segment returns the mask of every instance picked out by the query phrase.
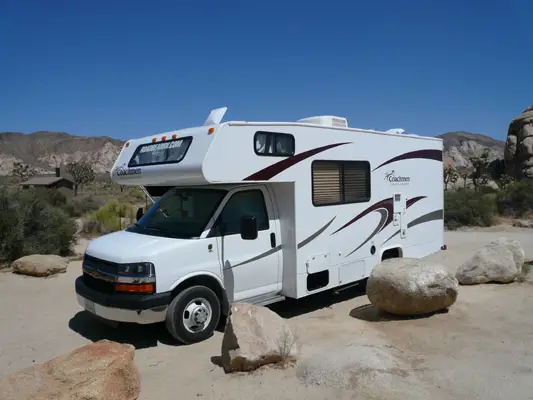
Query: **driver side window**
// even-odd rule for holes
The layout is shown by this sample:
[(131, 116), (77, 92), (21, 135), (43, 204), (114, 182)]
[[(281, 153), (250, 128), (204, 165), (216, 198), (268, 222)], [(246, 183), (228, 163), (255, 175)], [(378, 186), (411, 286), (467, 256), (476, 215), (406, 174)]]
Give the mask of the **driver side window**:
[(269, 219), (263, 194), (261, 190), (256, 189), (237, 192), (227, 202), (218, 219), (218, 223), (223, 228), (225, 236), (229, 235), (240, 234), (240, 228), (241, 218), (245, 216), (254, 216), (257, 221), (258, 231), (269, 230)]

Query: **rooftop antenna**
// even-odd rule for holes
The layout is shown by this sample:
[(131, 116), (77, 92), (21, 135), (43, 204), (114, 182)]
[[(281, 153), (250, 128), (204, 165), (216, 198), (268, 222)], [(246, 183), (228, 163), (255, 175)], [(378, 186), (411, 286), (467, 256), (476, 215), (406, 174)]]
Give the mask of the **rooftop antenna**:
[(227, 107), (223, 107), (221, 108), (213, 109), (204, 123), (204, 126), (211, 125), (219, 124), (223, 118), (227, 110)]

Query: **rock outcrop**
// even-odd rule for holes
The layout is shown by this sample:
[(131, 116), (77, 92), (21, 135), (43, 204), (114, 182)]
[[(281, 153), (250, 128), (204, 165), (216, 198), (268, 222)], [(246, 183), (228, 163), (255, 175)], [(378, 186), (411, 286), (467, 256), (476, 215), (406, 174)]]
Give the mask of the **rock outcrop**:
[(140, 375), (134, 363), (134, 355), (135, 351), (134, 346), (103, 340), (74, 350), (70, 353), (55, 358), (43, 364), (35, 365), (8, 376), (0, 381), (0, 397), (4, 400), (137, 400), (140, 394)]
[(445, 309), (454, 304), (458, 295), (458, 283), (455, 277), (445, 267), (426, 260), (407, 258), (387, 259), (374, 268), (367, 282), (367, 295), (371, 303), (378, 309), (392, 314), (404, 316), (413, 316), (427, 314)]
[(505, 148), (505, 158), (507, 169), (507, 174), (517, 179), (528, 178), (533, 179), (533, 106), (530, 106), (510, 123)]
[(59, 273), (64, 273), (67, 269), (68, 262), (66, 259), (56, 255), (35, 255), (25, 256), (14, 261), (12, 265), (14, 273), (38, 277), (45, 277)]
[(444, 152), (443, 162), (456, 168), (466, 167), (471, 168), (470, 158), (480, 156), (487, 147), (490, 151), (488, 161), (491, 161), (503, 158), (504, 148), (504, 142), (485, 135), (466, 132), (450, 132), (437, 136), (443, 140)]
[(113, 165), (124, 144), (121, 140), (98, 136), (83, 137), (61, 132), (40, 131), (28, 134), (9, 132), (0, 132), (0, 175), (10, 175), (15, 161), (26, 164), (35, 169), (38, 174), (45, 173), (53, 173), (55, 167), (72, 161), (89, 160), (96, 173), (108, 173)]
[(512, 224), (514, 227), (525, 228), (533, 228), (533, 219), (516, 219), (514, 220), (513, 220)]
[(460, 266), (456, 273), (456, 277), (460, 284), (465, 285), (480, 284), (492, 282), (505, 283), (513, 282), (521, 273), (524, 262), (524, 251), (518, 241), (506, 238), (499, 238), (499, 239), (489, 243), (480, 249), (468, 260)]
[(256, 369), (263, 365), (283, 362), (296, 357), (299, 351), (297, 340), (286, 321), (268, 308), (242, 303), (234, 303), (227, 321), (222, 344), (222, 366), (226, 372), (249, 371)]

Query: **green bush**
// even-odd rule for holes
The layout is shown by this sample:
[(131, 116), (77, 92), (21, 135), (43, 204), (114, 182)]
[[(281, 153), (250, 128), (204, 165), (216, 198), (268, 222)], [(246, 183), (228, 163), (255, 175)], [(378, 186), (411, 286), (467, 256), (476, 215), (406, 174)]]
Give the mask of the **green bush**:
[(525, 180), (513, 182), (506, 186), (496, 197), (496, 203), (498, 212), (504, 216), (521, 217), (531, 213), (533, 213), (533, 181)]
[(100, 201), (91, 195), (87, 197), (78, 197), (68, 196), (60, 189), (29, 189), (28, 192), (32, 192), (41, 200), (53, 206), (61, 209), (71, 217), (79, 217), (93, 211), (95, 211), (105, 204), (105, 201)]
[(121, 218), (132, 220), (135, 218), (136, 209), (130, 204), (122, 203), (117, 200), (110, 200), (96, 212), (89, 214), (86, 218), (87, 221), (97, 221), (102, 225), (94, 224), (91, 225), (86, 223), (85, 225), (90, 226), (91, 233), (97, 233), (93, 231), (98, 226), (102, 227), (104, 231), (99, 233), (118, 231), (126, 227), (121, 225)]
[(444, 201), (445, 208), (444, 213), (444, 221), (447, 228), (452, 229), (456, 229), (462, 226), (491, 226), (494, 222), (496, 210), (494, 200), (495, 195), (482, 193), (469, 189), (460, 189), (454, 192), (445, 192)]
[(105, 200), (103, 201), (96, 198), (92, 196), (82, 198), (74, 199), (68, 204), (68, 211), (70, 216), (76, 217), (80, 217), (86, 214), (97, 210), (105, 204)]
[(135, 187), (124, 187), (122, 193), (121, 191), (118, 197), (119, 201), (127, 203), (144, 203), (145, 201), (145, 194), (139, 188)]
[(72, 245), (75, 241), (76, 223), (60, 208), (52, 205), (43, 199), (41, 195), (35, 191), (26, 190), (22, 191), (12, 191), (5, 189), (0, 189), (0, 261), (12, 261), (22, 256), (32, 254), (55, 254), (64, 256), (68, 254)]

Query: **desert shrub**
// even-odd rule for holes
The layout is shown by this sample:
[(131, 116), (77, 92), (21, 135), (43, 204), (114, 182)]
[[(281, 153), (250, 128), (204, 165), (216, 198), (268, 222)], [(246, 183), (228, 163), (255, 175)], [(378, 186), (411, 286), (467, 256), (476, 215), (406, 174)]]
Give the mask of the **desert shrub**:
[(76, 217), (80, 217), (86, 214), (97, 210), (105, 204), (105, 200), (99, 199), (93, 196), (85, 197), (74, 199), (68, 204), (69, 215)]
[(490, 226), (494, 223), (496, 208), (495, 210), (494, 194), (487, 194), (469, 189), (460, 189), (453, 192), (445, 192), (444, 201), (445, 208), (444, 212), (445, 224), (449, 229), (456, 229), (462, 226)]
[(99, 221), (95, 220), (87, 219), (89, 220), (83, 220), (82, 223), (81, 229), (81, 233), (87, 236), (96, 236), (101, 234), (106, 233), (106, 230), (103, 223)]
[(496, 197), (496, 204), (498, 212), (502, 215), (505, 216), (521, 217), (533, 212), (533, 182), (528, 180), (523, 180), (509, 183)]
[(478, 187), (478, 191), (483, 194), (494, 194), (499, 193), (499, 191), (498, 189), (491, 186), (485, 185), (487, 186), (482, 186)]
[(71, 245), (75, 242), (76, 224), (61, 208), (52, 205), (46, 201), (35, 191), (11, 191), (4, 189), (0, 189), (0, 260), (11, 261), (25, 255), (34, 254), (48, 254), (67, 255), (70, 251)]
[(45, 189), (40, 188), (36, 189), (28, 189), (34, 192), (37, 197), (42, 200), (55, 207), (64, 208), (68, 202), (67, 197), (64, 193), (59, 190), (55, 189)]
[(144, 203), (145, 201), (145, 195), (142, 190), (137, 187), (124, 187), (122, 192), (119, 193), (118, 199), (122, 202), (135, 204), (136, 203)]
[(88, 215), (84, 220), (91, 221), (96, 221), (102, 224), (101, 225), (93, 224), (91, 229), (99, 225), (99, 229), (104, 229), (100, 233), (117, 231), (124, 228), (121, 223), (121, 218), (132, 220), (135, 218), (136, 208), (130, 204), (122, 203), (114, 199), (109, 201), (103, 206), (95, 212)]

